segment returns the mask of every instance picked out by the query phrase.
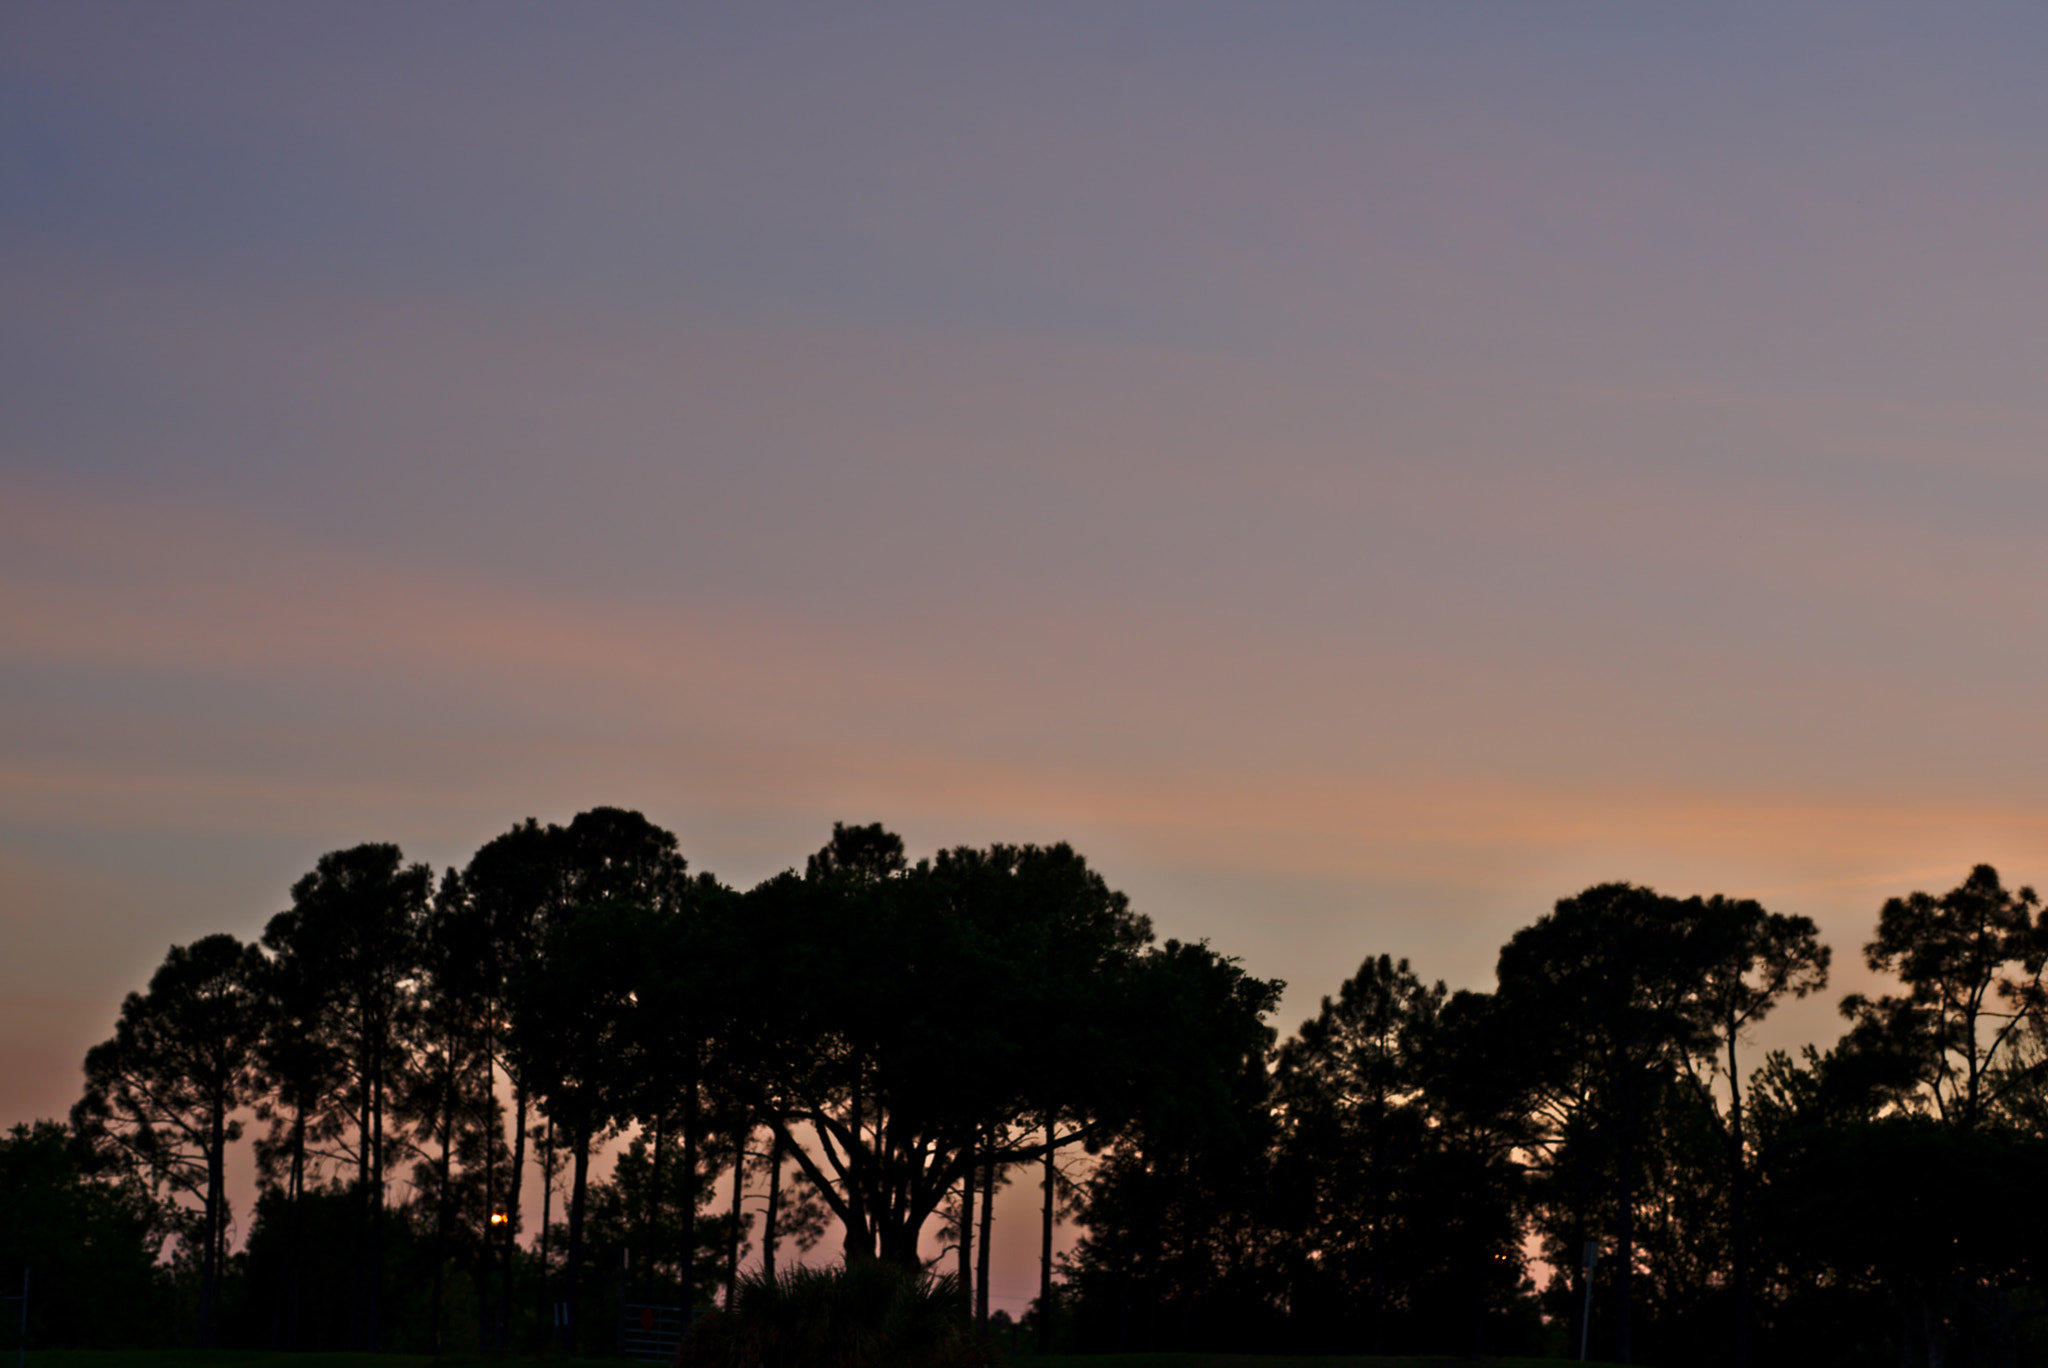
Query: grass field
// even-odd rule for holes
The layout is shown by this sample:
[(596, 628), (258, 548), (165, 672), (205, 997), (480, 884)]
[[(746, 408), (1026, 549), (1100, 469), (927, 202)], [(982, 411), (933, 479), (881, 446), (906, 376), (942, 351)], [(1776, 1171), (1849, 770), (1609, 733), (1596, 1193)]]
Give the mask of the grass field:
[[(630, 1361), (618, 1359), (498, 1359), (452, 1356), (439, 1360), (420, 1355), (337, 1353), (284, 1354), (266, 1351), (226, 1350), (53, 1350), (27, 1353), (26, 1368), (502, 1368), (619, 1368)], [(1127, 1354), (1065, 1357), (1015, 1356), (1012, 1368), (1417, 1368), (1462, 1365), (1466, 1368), (1554, 1368), (1560, 1360), (1380, 1357), (1303, 1357), (1209, 1354)], [(0, 1368), (13, 1368), (14, 1354), (0, 1351)]]

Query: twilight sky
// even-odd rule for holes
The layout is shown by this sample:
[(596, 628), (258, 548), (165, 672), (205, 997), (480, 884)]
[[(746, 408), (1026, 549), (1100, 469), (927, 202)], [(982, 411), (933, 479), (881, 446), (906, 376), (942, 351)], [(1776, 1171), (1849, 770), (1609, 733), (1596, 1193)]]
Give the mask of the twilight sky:
[[(520, 818), (630, 805), (677, 831), (693, 865), (744, 885), (802, 860), (838, 819), (887, 821), (919, 854), (955, 842), (1071, 840), (1167, 934), (1203, 938), (1289, 984), (1287, 1029), (1371, 952), (1410, 956), (1424, 975), (1485, 987), (1498, 944), (1564, 894), (1608, 878), (1751, 896), (1822, 921), (1846, 988), (1881, 899), (1995, 863), (2014, 883), (2048, 881), (2048, 267), (2048, 13), (2030, 4), (1166, 6), (7, 6), (0, 24), (0, 1125), (69, 1108), (81, 1055), (176, 939), (257, 931), (322, 851), (377, 838), (445, 866)], [(1773, 1039), (1833, 1039), (1830, 1005), (1787, 1012)]]

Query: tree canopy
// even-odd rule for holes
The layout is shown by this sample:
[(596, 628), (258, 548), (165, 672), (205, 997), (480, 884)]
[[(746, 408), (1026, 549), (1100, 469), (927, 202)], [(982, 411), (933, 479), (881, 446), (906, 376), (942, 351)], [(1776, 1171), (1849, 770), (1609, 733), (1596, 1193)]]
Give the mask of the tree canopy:
[[(842, 825), (797, 867), (740, 890), (688, 865), (677, 837), (634, 811), (596, 807), (561, 825), (520, 822), (438, 877), (385, 843), (324, 854), (251, 946), (223, 933), (175, 947), (92, 1052), (72, 1123), (18, 1130), (0, 1148), (8, 1255), (58, 1278), (37, 1324), (50, 1343), (91, 1344), (108, 1326), (79, 1320), (77, 1278), (104, 1278), (155, 1319), (124, 1338), (300, 1348), (611, 1352), (624, 1343), (619, 1303), (734, 1309), (716, 1335), (773, 1335), (791, 1268), (773, 1257), (834, 1239), (847, 1283), (803, 1282), (813, 1309), (854, 1288), (910, 1287), (967, 1352), (1006, 1334), (1040, 1349), (1566, 1354), (1669, 1363), (2022, 1361), (2048, 1344), (2048, 1269), (2020, 1213), (2048, 1202), (2048, 924), (2035, 894), (1980, 866), (1951, 892), (1887, 898), (1864, 960), (1895, 987), (1843, 999), (1843, 1038), (1752, 1058), (1755, 1028), (1785, 1002), (1825, 989), (1831, 958), (1812, 919), (1728, 895), (1678, 897), (1615, 881), (1560, 899), (1501, 947), (1493, 985), (1457, 990), (1375, 950), (1284, 1040), (1270, 1024), (1282, 987), (1207, 943), (1155, 938), (1151, 922), (1067, 844), (958, 846), (917, 858), (883, 825)], [(996, 1193), (1028, 1177), (1039, 1220), (1039, 1292), (1021, 1326), (988, 1309)], [(238, 1253), (224, 1175), (252, 1117), (260, 1189)], [(69, 1254), (19, 1223), (42, 1221), (91, 1243)], [(1053, 1238), (1062, 1219), (1080, 1228), (1064, 1256)]]

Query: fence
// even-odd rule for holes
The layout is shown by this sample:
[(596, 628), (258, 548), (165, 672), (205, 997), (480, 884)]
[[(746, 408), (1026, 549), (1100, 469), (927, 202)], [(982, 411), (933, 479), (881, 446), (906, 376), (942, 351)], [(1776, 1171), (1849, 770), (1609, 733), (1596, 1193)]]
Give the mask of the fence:
[(673, 1359), (687, 1324), (682, 1307), (641, 1304), (626, 1304), (620, 1338), (621, 1353), (630, 1358), (666, 1363)]

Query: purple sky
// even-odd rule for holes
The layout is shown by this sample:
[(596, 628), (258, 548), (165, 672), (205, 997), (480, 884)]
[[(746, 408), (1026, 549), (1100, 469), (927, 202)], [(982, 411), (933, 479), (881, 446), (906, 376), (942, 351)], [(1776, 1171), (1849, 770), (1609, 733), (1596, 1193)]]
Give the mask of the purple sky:
[[(621, 803), (676, 829), (693, 864), (744, 885), (802, 859), (838, 819), (887, 821), (921, 854), (953, 842), (1070, 839), (1167, 934), (1203, 938), (1288, 983), (1287, 1028), (1370, 953), (1409, 955), (1424, 974), (1482, 987), (1505, 935), (1595, 880), (1755, 896), (1823, 922), (1847, 987), (1882, 898), (1996, 863), (2014, 883), (2048, 880), (2048, 268), (2048, 15), (2035, 6), (1331, 6), (365, 7), (11, 5), (0, 23), (0, 1124), (69, 1107), (80, 1057), (175, 939), (257, 930), (322, 851), (377, 838), (446, 865), (518, 819)], [(1828, 1004), (1788, 1012), (1766, 1042), (1834, 1038)]]

